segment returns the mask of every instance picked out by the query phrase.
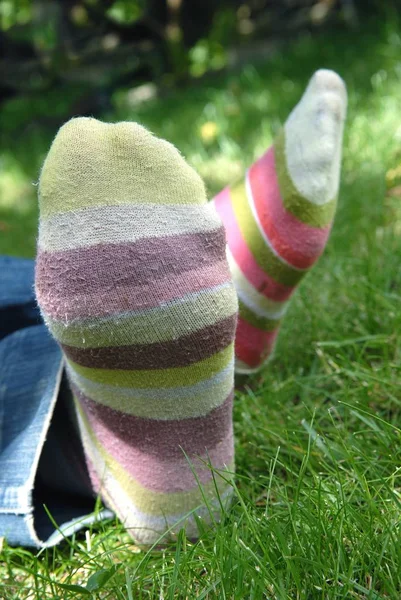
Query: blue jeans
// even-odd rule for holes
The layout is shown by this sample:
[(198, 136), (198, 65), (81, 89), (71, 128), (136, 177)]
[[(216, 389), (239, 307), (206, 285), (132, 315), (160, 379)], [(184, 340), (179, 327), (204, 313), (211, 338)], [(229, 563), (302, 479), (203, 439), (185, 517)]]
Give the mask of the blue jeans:
[(5, 257), (0, 257), (0, 536), (5, 537), (9, 544), (39, 547), (55, 545), (65, 537), (96, 520), (113, 516), (107, 509), (93, 514), (95, 501), (86, 469), (81, 443), (78, 435), (68, 387), (65, 381), (61, 351), (48, 332), (41, 319), (34, 295), (34, 262), (29, 260)]

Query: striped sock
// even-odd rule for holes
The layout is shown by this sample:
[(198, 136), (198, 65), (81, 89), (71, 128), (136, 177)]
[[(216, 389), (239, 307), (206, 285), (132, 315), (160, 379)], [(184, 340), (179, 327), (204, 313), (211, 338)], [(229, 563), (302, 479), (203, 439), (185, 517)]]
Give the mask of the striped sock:
[[(231, 487), (226, 480), (234, 461), (232, 419), (234, 344), (237, 302), (225, 254), (225, 231), (212, 205), (206, 202), (203, 183), (173, 147), (134, 123), (105, 124), (89, 118), (76, 118), (64, 125), (56, 136), (43, 167), (39, 183), (40, 223), (36, 269), (36, 295), (47, 325), (64, 353), (89, 471), (94, 486), (140, 544), (152, 544), (171, 527), (171, 538), (184, 525), (189, 536), (197, 537), (196, 514), (209, 521), (214, 510), (218, 518), (220, 501), (228, 501)], [(208, 464), (227, 475), (214, 477)]]
[(339, 181), (342, 136), (346, 107), (346, 91), (343, 81), (333, 72), (320, 69), (312, 78), (301, 100), (289, 117), (274, 144), (248, 171), (244, 180), (233, 187), (225, 189), (214, 198), (213, 202), (225, 225), (228, 245), (227, 255), (239, 300), (239, 317), (235, 343), (236, 373), (250, 373), (262, 366), (273, 350), (279, 327), (291, 295), (301, 280), (324, 250), (335, 213)]

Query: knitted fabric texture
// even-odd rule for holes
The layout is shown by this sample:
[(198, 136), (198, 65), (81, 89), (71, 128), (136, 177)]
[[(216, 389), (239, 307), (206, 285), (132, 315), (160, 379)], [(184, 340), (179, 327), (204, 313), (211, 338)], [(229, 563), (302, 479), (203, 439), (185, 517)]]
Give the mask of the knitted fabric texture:
[(244, 180), (232, 187), (225, 189), (214, 198), (214, 204), (225, 225), (228, 245), (227, 254), (239, 300), (239, 317), (235, 346), (237, 373), (249, 373), (258, 369), (271, 355), (289, 299), (301, 280), (324, 250), (335, 214), (339, 180), (342, 137), (346, 106), (346, 91), (342, 80), (333, 72), (322, 70), (314, 74), (300, 102), (291, 114), (274, 144), (247, 172)]
[[(104, 124), (89, 118), (76, 118), (64, 125), (56, 136), (43, 167), (39, 183), (40, 223), (36, 272), (36, 294), (45, 321), (64, 353), (92, 484), (140, 544), (151, 544), (173, 536), (185, 525), (189, 537), (197, 537), (196, 515), (207, 521), (220, 515), (220, 502), (227, 503), (232, 489), (228, 482), (234, 467), (232, 419), (234, 343), (237, 301), (225, 254), (225, 232), (213, 206), (206, 203), (203, 183), (171, 144), (156, 138), (135, 123)], [(224, 471), (224, 478), (211, 470)]]

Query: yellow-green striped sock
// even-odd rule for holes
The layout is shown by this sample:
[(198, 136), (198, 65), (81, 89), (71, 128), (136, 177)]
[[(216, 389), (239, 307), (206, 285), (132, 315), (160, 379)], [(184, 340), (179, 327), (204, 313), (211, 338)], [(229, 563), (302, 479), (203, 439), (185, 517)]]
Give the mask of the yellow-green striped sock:
[[(140, 543), (153, 544), (170, 529), (170, 538), (184, 525), (189, 536), (197, 537), (196, 514), (210, 520), (209, 508), (218, 517), (222, 504), (229, 500), (231, 487), (226, 480), (234, 465), (232, 418), (234, 347), (237, 301), (225, 254), (225, 232), (213, 206), (207, 203), (203, 183), (172, 145), (153, 136), (137, 123), (104, 124), (94, 119), (80, 118), (69, 121), (58, 133), (46, 159), (39, 182), (40, 224), (36, 270), (36, 293), (46, 324), (64, 352), (88, 466), (94, 487)], [(214, 480), (208, 464), (226, 475)]]

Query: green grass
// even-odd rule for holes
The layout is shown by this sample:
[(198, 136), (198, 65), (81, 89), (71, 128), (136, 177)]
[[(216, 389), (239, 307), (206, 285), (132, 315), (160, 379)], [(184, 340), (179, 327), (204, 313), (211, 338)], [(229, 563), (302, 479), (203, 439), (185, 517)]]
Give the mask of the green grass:
[[(38, 553), (4, 546), (0, 558), (0, 596), (8, 599), (81, 598), (129, 600), (148, 599), (397, 599), (401, 597), (401, 399), (400, 389), (401, 201), (396, 188), (390, 196), (386, 191), (385, 174), (401, 162), (401, 39), (394, 22), (377, 32), (372, 28), (293, 42), (265, 64), (246, 65), (240, 72), (199, 84), (131, 110), (123, 91), (114, 96), (115, 111), (105, 119), (135, 118), (176, 144), (205, 179), (211, 194), (240, 173), (268, 144), (299, 97), (310, 75), (318, 67), (332, 67), (344, 77), (349, 90), (349, 109), (345, 136), (342, 184), (338, 214), (326, 254), (300, 287), (285, 321), (274, 360), (236, 396), (235, 415), (237, 473), (234, 505), (222, 523), (203, 533), (196, 545), (181, 536), (175, 546), (162, 551), (139, 551), (115, 521), (99, 525), (56, 548)], [(3, 231), (0, 251), (32, 257), (37, 216), (32, 185), (52, 134), (33, 125), (15, 139), (11, 136), (0, 157), (3, 168), (0, 180)]]

